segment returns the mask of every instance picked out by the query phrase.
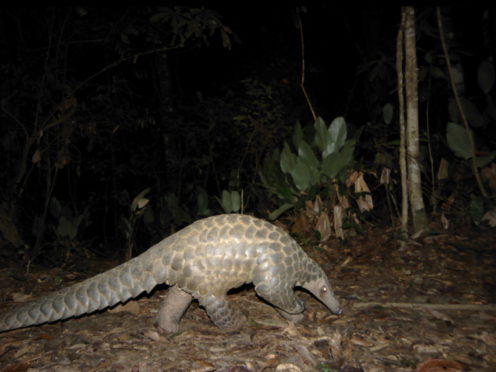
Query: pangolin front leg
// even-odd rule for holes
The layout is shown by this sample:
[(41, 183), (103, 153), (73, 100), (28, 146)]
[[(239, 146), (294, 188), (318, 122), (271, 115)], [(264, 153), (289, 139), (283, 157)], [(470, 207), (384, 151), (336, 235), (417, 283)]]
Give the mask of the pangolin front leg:
[(193, 298), (190, 294), (182, 290), (176, 284), (168, 289), (166, 296), (160, 306), (158, 317), (158, 321), (159, 327), (168, 333), (177, 333), (179, 330), (179, 324), (182, 317), (191, 303)]
[(290, 322), (297, 323), (301, 322), (304, 318), (304, 315), (302, 311), (302, 313), (292, 314), (278, 308), (276, 308), (276, 309), (280, 315)]
[(303, 313), (304, 305), (294, 292), (292, 288), (288, 286), (270, 287), (271, 286), (260, 282), (260, 284), (254, 287), (258, 295), (274, 305), (281, 316), (283, 316), (286, 320), (297, 323), (301, 321), (304, 317)]
[(204, 307), (211, 320), (221, 329), (229, 331), (234, 331), (240, 328), (242, 324), (246, 321), (246, 316), (232, 303), (228, 300), (225, 295), (208, 295), (199, 299), (200, 304)]

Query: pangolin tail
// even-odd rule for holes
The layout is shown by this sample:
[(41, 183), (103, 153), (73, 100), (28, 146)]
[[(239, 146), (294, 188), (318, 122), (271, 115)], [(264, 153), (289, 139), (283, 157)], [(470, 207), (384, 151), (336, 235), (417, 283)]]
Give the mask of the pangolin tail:
[(159, 283), (165, 282), (167, 276), (166, 269), (160, 259), (160, 250), (167, 240), (165, 240), (133, 259), (112, 269), (81, 282), (39, 298), (4, 313), (0, 313), (0, 332), (33, 325), (60, 320), (89, 313), (112, 306), (120, 302), (124, 302), (136, 296), (145, 291), (149, 292)]

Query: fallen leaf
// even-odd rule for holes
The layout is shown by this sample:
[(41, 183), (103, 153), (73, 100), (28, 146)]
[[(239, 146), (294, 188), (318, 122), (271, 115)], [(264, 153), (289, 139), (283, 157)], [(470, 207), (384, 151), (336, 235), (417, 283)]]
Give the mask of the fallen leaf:
[(451, 360), (431, 359), (420, 363), (417, 367), (413, 372), (454, 372), (463, 371), (463, 366), (459, 363), (455, 361)]
[(297, 366), (293, 364), (289, 363), (282, 363), (277, 366), (275, 370), (277, 372), (301, 372), (301, 369)]
[(301, 335), (296, 326), (293, 322), (287, 322), (287, 324), (286, 328), (283, 329), (281, 333), (284, 334), (286, 334), (292, 337), (301, 337)]
[(364, 340), (364, 339), (353, 336), (350, 340), (351, 343), (358, 346), (367, 347), (371, 347), (373, 344), (370, 342)]
[(128, 312), (132, 314), (137, 315), (140, 313), (140, 306), (137, 301), (131, 301), (123, 305), (119, 305), (109, 310), (109, 312), (113, 313)]
[(144, 332), (144, 336), (150, 338), (148, 339), (152, 339), (154, 341), (160, 341), (164, 339), (157, 331), (153, 330), (149, 330)]
[(486, 221), (489, 226), (492, 227), (496, 227), (496, 213), (493, 211), (489, 211), (485, 213), (482, 218), (482, 221)]
[(26, 302), (31, 299), (33, 298), (32, 294), (18, 293), (14, 293), (13, 295), (12, 293), (12, 298), (14, 301), (15, 302)]
[(273, 327), (282, 328), (286, 327), (288, 323), (285, 321), (281, 319), (267, 318), (263, 318), (259, 319), (253, 319), (253, 321), (257, 324), (265, 326)]
[(437, 319), (441, 320), (449, 324), (454, 324), (454, 322), (452, 318), (445, 314), (439, 311), (433, 309), (427, 308), (427, 311), (433, 316)]
[(482, 341), (489, 346), (496, 346), (496, 337), (493, 335), (487, 333), (487, 332), (483, 332), (479, 335), (474, 335), (473, 337)]

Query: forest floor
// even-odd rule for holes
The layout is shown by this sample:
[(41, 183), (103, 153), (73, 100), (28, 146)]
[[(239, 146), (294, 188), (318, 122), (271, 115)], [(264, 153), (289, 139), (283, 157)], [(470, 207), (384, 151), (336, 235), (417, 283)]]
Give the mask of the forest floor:
[[(251, 319), (237, 334), (226, 334), (212, 324), (203, 309), (194, 303), (183, 317), (180, 333), (170, 336), (160, 334), (154, 320), (166, 288), (158, 288), (150, 294), (108, 311), (50, 324), (16, 330), (0, 334), (0, 371), (140, 371), (293, 371), (394, 371), (436, 372), (441, 371), (496, 371), (496, 234), (494, 229), (464, 229), (422, 237), (401, 247), (394, 230), (371, 228), (363, 234), (351, 238), (345, 243), (334, 241), (317, 247), (306, 246), (305, 250), (328, 272), (345, 312), (340, 316), (331, 315), (322, 304), (303, 291), (300, 296), (306, 301), (305, 320), (294, 325), (281, 318), (271, 306), (257, 298), (253, 289), (239, 290), (229, 296)], [(75, 265), (60, 269), (33, 267), (28, 275), (22, 267), (2, 264), (0, 268), (1, 308), (6, 308), (16, 302), (23, 302), (109, 269), (113, 263), (89, 260), (84, 269)]]

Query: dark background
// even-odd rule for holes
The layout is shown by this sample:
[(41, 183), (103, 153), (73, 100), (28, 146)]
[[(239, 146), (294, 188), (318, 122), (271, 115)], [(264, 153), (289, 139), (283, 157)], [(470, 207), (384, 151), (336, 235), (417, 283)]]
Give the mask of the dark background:
[[(201, 9), (199, 18), (190, 18), (180, 30), (174, 30), (170, 20), (150, 21), (165, 8), (154, 7), (120, 8), (4, 8), (0, 10), (1, 69), (0, 184), (4, 235), (13, 229), (18, 237), (3, 240), (3, 255), (53, 260), (81, 243), (100, 253), (123, 246), (129, 236), (138, 236), (138, 252), (171, 231), (207, 214), (197, 208), (197, 196), (204, 191), (208, 197), (208, 214), (223, 212), (216, 198), (225, 190), (245, 190), (246, 212), (263, 215), (277, 207), (277, 202), (263, 191), (258, 172), (264, 158), (290, 136), (297, 120), (304, 126), (314, 121), (300, 86), (302, 61), (299, 18), (303, 26), (305, 50), (305, 85), (315, 112), (329, 124), (337, 115), (346, 117), (349, 137), (360, 132), (354, 156), (353, 168), (378, 173), (383, 166), (391, 167), (397, 180), (397, 113), (390, 124), (384, 122), (383, 109), (387, 103), (397, 108), (395, 55), (401, 8), (371, 5), (338, 7), (326, 1), (305, 7), (248, 3), (201, 7), (167, 8), (182, 14), (199, 14), (191, 9)], [(445, 71), (438, 34), (434, 8), (416, 8), (419, 75), (419, 102), (422, 136), (428, 115), (436, 167), (444, 156), (461, 173), (440, 191), (446, 198), (459, 186), (467, 197), (476, 188), (467, 167), (447, 148), (445, 136), (451, 93), (447, 79), (427, 79), (433, 68)], [(453, 61), (463, 76), (462, 94), (474, 103), (486, 120), (475, 129), (481, 152), (494, 150), (494, 117), (486, 95), (481, 92), (476, 77), (481, 62), (494, 60), (496, 28), (493, 9), (466, 7), (443, 8)], [(134, 197), (148, 187), (151, 202), (148, 214), (133, 220), (129, 209)], [(387, 211), (379, 186), (374, 190), (377, 206), (370, 218), (380, 222)], [(426, 182), (426, 200), (430, 189), (425, 140), (422, 149)], [(76, 229), (75, 234), (60, 233), (62, 216)], [(220, 28), (228, 27), (231, 46), (223, 45)], [(211, 29), (204, 25), (206, 11), (218, 23)], [(185, 38), (187, 26), (199, 26), (199, 33)], [(379, 181), (371, 176), (372, 187)]]

